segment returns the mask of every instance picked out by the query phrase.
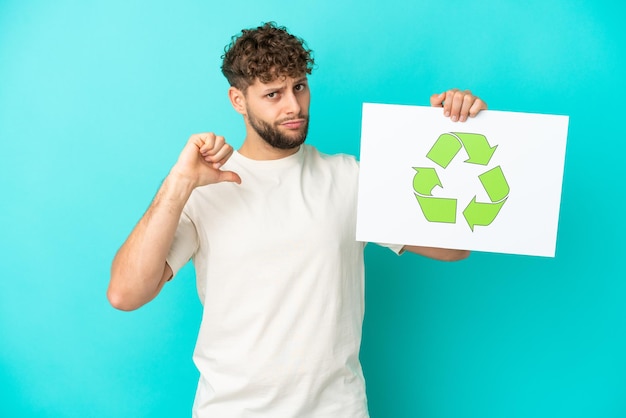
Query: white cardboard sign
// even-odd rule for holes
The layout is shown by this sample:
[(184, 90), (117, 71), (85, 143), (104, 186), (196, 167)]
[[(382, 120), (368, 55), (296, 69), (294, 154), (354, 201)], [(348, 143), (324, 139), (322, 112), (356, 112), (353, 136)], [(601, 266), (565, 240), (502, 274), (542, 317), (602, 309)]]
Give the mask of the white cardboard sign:
[(567, 133), (569, 118), (564, 116), (492, 111), (485, 111), (463, 123), (454, 122), (443, 116), (442, 108), (364, 103), (363, 107), (357, 225), (357, 241), (425, 246), (553, 257), (555, 253)]

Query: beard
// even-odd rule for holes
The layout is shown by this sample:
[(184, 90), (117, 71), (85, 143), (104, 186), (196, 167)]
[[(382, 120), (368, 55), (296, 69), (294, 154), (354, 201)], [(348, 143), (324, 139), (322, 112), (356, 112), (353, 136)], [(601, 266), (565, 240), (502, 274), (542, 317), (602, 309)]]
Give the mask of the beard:
[[(266, 143), (275, 148), (284, 150), (297, 148), (305, 142), (307, 136), (309, 123), (309, 115), (299, 115), (294, 118), (288, 118), (277, 121), (273, 125), (255, 117), (248, 108), (248, 116), (249, 124)], [(292, 133), (296, 136), (287, 135), (279, 130), (280, 124), (293, 119), (303, 119), (306, 121), (298, 131)]]

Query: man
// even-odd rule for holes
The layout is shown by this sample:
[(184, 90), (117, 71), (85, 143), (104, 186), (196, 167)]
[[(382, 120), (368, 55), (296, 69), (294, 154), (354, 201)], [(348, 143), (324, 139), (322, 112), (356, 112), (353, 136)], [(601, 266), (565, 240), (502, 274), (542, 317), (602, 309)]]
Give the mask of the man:
[[(330, 417), (352, 418), (368, 416), (364, 380), (359, 360), (364, 305), (363, 243), (355, 241), (358, 165), (353, 157), (343, 155), (329, 156), (304, 143), (308, 130), (310, 94), (307, 79), (314, 61), (304, 42), (272, 23), (241, 32), (224, 53), (222, 70), (231, 85), (228, 92), (233, 108), (243, 116), (247, 136), (237, 152), (221, 137), (209, 132), (191, 136), (147, 211), (114, 258), (107, 297), (115, 308), (132, 311), (151, 300), (191, 257), (195, 263), (198, 291), (205, 309), (193, 358), (201, 374), (193, 409), (193, 417)], [(451, 90), (431, 97), (432, 106), (442, 106), (445, 115), (462, 122), (487, 106), (468, 91)], [(459, 260), (468, 256), (468, 251), (408, 246), (388, 246), (397, 253), (408, 251), (441, 260)]]

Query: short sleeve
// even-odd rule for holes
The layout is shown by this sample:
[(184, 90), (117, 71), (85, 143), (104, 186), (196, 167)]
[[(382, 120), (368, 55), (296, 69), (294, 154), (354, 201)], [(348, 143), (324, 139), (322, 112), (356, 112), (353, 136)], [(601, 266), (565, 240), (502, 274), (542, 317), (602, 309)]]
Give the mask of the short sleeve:
[(194, 223), (184, 211), (181, 215), (175, 234), (172, 245), (166, 258), (168, 264), (172, 270), (174, 275), (189, 261), (196, 251), (198, 247), (198, 238), (196, 229)]
[(389, 249), (398, 255), (402, 255), (404, 246), (404, 244), (394, 244), (380, 243), (376, 243), (376, 244)]

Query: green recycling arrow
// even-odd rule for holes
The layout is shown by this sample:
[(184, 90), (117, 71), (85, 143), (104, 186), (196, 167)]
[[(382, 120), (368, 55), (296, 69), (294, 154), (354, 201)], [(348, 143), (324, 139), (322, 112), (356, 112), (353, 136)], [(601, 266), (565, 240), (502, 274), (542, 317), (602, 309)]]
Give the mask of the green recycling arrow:
[(470, 158), (464, 162), (475, 164), (484, 165), (488, 164), (496, 149), (497, 145), (493, 147), (490, 146), (486, 137), (482, 134), (468, 133), (452, 133), (457, 136), (462, 143), (469, 157)]
[[(441, 134), (426, 156), (429, 159), (444, 169), (448, 166), (462, 148), (465, 148), (469, 158), (464, 162), (481, 165), (488, 165), (498, 145), (491, 147), (484, 134), (453, 132)], [(463, 214), (472, 232), (476, 225), (487, 226), (491, 224), (508, 198), (510, 188), (501, 167), (497, 166), (478, 176), (481, 183), (491, 202), (476, 202), (476, 195), (464, 210)], [(433, 197), (432, 192), (436, 186), (444, 187), (435, 169), (426, 167), (412, 167), (416, 172), (413, 179), (413, 186), (416, 198), (425, 217), (429, 222), (456, 223), (457, 199)]]
[(425, 196), (432, 196), (432, 191), (435, 186), (443, 186), (434, 168), (412, 167), (416, 172), (413, 181), (413, 187), (416, 193)]
[(492, 203), (480, 202), (476, 202), (476, 195), (463, 212), (465, 219), (473, 232), (475, 225), (486, 226), (491, 224), (498, 214), (508, 197), (510, 189), (500, 166), (498, 166), (478, 176)]
[(482, 134), (453, 132), (440, 135), (436, 142), (427, 154), (427, 158), (434, 162), (445, 169), (463, 146), (469, 157), (465, 162), (474, 164), (487, 165), (496, 150), (497, 146), (491, 147), (486, 137)]
[(506, 199), (496, 203), (485, 203), (477, 202), (475, 196), (462, 213), (465, 218), (472, 231), (474, 231), (474, 226), (478, 225), (481, 226), (488, 226), (493, 222), (502, 207), (506, 201)]
[(457, 199), (427, 197), (421, 196), (416, 193), (415, 196), (425, 217), (429, 222), (450, 223), (456, 223)]
[(445, 169), (460, 150), (462, 146), (457, 137), (449, 133), (445, 133), (440, 136), (427, 154), (426, 157), (440, 166)]
[(478, 176), (492, 203), (493, 202), (497, 202), (507, 197), (509, 193), (510, 189), (500, 166), (498, 166)]
[(442, 186), (439, 176), (434, 168), (420, 167), (412, 167), (416, 172), (413, 179), (413, 186), (416, 198), (427, 220), (431, 222), (456, 223), (456, 208), (457, 203), (456, 199), (440, 198), (432, 197), (432, 190), (437, 186)]

